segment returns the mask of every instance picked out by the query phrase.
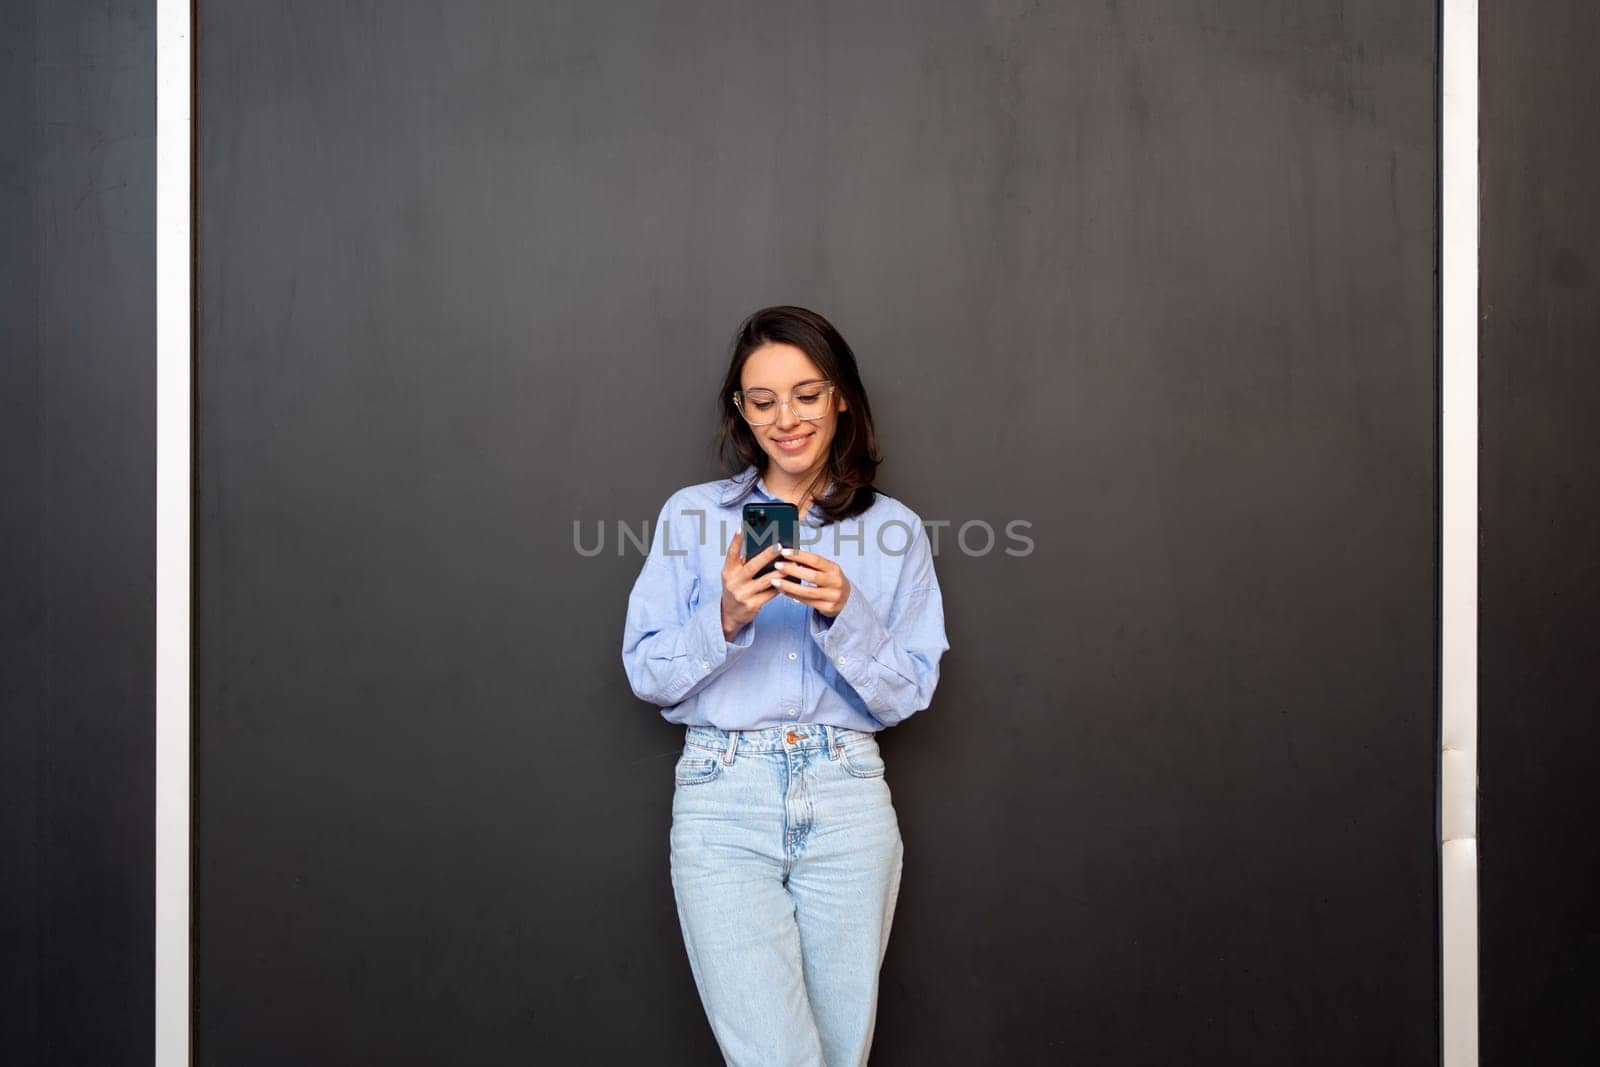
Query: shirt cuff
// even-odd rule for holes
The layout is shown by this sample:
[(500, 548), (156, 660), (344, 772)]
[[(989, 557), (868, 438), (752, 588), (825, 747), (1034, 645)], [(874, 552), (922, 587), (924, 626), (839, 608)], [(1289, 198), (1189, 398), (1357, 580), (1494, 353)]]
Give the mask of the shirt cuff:
[(691, 618), (687, 631), (686, 649), (690, 660), (685, 669), (691, 678), (698, 680), (728, 662), (753, 645), (754, 625), (746, 624), (737, 634), (731, 643), (724, 638), (721, 621), (721, 600), (720, 591), (718, 596), (708, 598), (699, 605)]

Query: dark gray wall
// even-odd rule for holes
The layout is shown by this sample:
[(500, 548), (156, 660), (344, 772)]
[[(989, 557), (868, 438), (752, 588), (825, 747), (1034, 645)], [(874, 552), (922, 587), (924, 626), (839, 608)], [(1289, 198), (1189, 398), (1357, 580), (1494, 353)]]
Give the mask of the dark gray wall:
[(8, 1064), (149, 1064), (153, 1058), (154, 884), (155, 88), (154, 1), (109, 5), (26, 2), (0, 6), (0, 492), (0, 1060)]
[(1429, 1063), (1436, 1059), (1436, 17), (1432, 3), (863, 4), (405, 3), (360, 6), (213, 0), (200, 6), (197, 1062), (712, 1062), (716, 1054), (684, 958), (666, 871), (671, 765), (681, 735), (629, 694), (618, 652), (636, 552), (577, 555), (572, 523), (646, 521), (675, 487), (704, 478), (726, 339), (741, 315), (770, 301), (809, 304), (833, 318), (859, 352), (888, 458), (881, 484), (930, 519), (1032, 522), (1034, 556), (939, 554), (952, 649), (935, 706), (883, 738), (908, 859), (885, 975), (874, 1062)]
[(1576, 0), (1535, 5), (1485, 4), (1482, 16), (1481, 387), (1480, 679), (1481, 1049), (1484, 1063), (1565, 1064), (1592, 1040), (1592, 1021), (1600, 1001), (1600, 930), (1595, 921), (1600, 852), (1587, 825), (1600, 806), (1600, 777), (1593, 768), (1600, 741), (1600, 675), (1593, 649), (1600, 626), (1600, 430), (1593, 413), (1600, 386), (1600, 212), (1595, 195), (1600, 156), (1594, 117), (1600, 82), (1591, 51), (1600, 34), (1600, 7)]

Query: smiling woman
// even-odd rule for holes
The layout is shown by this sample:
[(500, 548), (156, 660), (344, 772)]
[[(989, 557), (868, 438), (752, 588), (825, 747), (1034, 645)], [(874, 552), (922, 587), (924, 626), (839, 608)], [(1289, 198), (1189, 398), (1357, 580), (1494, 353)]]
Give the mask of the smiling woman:
[[(732, 357), (722, 391), (724, 398), (718, 449), (733, 470), (752, 465), (760, 470), (773, 493), (800, 506), (802, 515), (813, 501), (829, 523), (859, 515), (873, 503), (872, 479), (880, 462), (870, 409), (853, 351), (830, 322), (815, 312), (789, 305), (759, 310), (744, 321), (735, 334)], [(820, 496), (816, 488), (831, 479)]]
[[(622, 657), (633, 691), (687, 731), (675, 773), (670, 847), (672, 882), (690, 965), (713, 1032), (729, 1064), (866, 1063), (875, 1024), (878, 982), (900, 883), (904, 848), (875, 733), (929, 707), (948, 642), (928, 536), (917, 513), (872, 485), (878, 459), (868, 402), (849, 346), (825, 318), (805, 309), (785, 306), (757, 311), (738, 328), (722, 397), (721, 450), (733, 476), (680, 489), (663, 506), (649, 554), (629, 599)], [(762, 573), (774, 549), (742, 557), (741, 508), (745, 500), (794, 503), (805, 518), (800, 547), (785, 548), (773, 567), (798, 583)], [(885, 537), (889, 524), (912, 533)], [(836, 535), (825, 548), (822, 528)], [(703, 534), (719, 521), (715, 540)]]

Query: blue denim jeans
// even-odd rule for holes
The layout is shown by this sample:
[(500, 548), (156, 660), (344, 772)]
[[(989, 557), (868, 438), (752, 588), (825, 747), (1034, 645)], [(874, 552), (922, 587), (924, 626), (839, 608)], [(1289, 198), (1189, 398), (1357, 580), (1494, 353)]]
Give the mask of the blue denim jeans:
[(690, 726), (676, 768), (670, 840), (671, 877), (689, 961), (705, 1012), (726, 1062), (739, 1067), (851, 1067), (866, 1064), (875, 1025), (880, 967), (885, 955), (901, 877), (903, 846), (877, 740), (872, 734), (814, 723), (747, 731)]

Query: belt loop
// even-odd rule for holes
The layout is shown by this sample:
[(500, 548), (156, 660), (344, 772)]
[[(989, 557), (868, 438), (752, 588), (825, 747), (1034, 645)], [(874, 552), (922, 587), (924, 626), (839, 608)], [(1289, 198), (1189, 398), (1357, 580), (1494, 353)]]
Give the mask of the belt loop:
[(828, 743), (829, 759), (837, 759), (838, 755), (838, 745), (835, 737), (833, 725), (829, 724), (824, 724)]
[(738, 730), (727, 730), (728, 742), (723, 757), (724, 764), (731, 766), (734, 760), (735, 749), (739, 732)]

